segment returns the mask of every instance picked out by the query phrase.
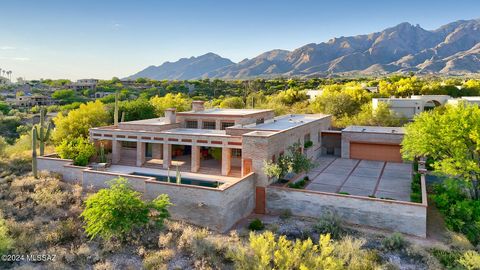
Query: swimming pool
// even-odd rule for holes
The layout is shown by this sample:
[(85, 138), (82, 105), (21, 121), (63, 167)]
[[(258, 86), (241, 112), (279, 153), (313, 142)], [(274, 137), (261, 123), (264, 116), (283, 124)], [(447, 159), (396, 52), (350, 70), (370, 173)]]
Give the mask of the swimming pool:
[[(224, 182), (216, 181), (210, 181), (195, 179), (181, 177), (181, 184), (199, 186), (215, 188), (217, 188), (223, 184), (224, 184)], [(164, 182), (168, 182), (168, 180), (167, 176), (145, 173), (138, 172), (134, 172), (130, 175), (133, 175), (151, 177), (155, 178), (158, 181)], [(176, 177), (174, 176), (170, 176), (170, 182), (172, 183), (176, 183)]]

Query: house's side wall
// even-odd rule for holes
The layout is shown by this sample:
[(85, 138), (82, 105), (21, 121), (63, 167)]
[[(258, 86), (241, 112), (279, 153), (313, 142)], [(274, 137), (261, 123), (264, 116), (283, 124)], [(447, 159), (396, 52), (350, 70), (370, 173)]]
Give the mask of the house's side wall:
[(328, 211), (333, 211), (343, 220), (349, 223), (369, 226), (377, 228), (391, 230), (426, 238), (426, 205), (356, 197), (352, 196), (344, 196), (336, 194), (320, 193), (269, 186), (266, 193), (267, 209), (268, 213), (280, 213), (286, 210), (290, 210), (294, 215), (317, 218)]
[(159, 194), (168, 194), (173, 205), (169, 208), (172, 218), (186, 221), (190, 223), (211, 228), (217, 231), (224, 232), (231, 228), (238, 220), (247, 216), (253, 211), (254, 203), (254, 173), (250, 175), (233, 186), (224, 191), (188, 186), (183, 186), (153, 181), (146, 181), (146, 188), (145, 197), (148, 199), (156, 198)]
[(326, 117), (299, 127), (290, 129), (267, 136), (243, 135), (243, 141), (242, 158), (252, 160), (252, 169), (257, 175), (257, 186), (265, 187), (271, 183), (263, 171), (264, 161), (267, 160), (272, 160), (272, 158), (278, 159), (281, 153), (286, 153), (289, 146), (299, 142), (302, 149), (304, 144), (304, 136), (310, 132), (310, 139), (314, 145), (305, 151), (308, 157), (315, 160), (321, 154), (321, 131), (330, 127), (331, 123), (331, 117)]
[(402, 141), (404, 136), (403, 134), (387, 133), (358, 132), (353, 132), (343, 131), (342, 134), (341, 152), (342, 150), (341, 158), (350, 158), (350, 142), (376, 143), (377, 144), (392, 144), (399, 145)]

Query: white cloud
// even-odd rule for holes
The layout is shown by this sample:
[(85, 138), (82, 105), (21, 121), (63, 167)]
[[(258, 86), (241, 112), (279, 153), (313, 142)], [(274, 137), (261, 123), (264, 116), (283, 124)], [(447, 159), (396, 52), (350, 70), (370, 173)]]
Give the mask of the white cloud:
[(0, 59), (7, 60), (17, 61), (22, 62), (30, 61), (31, 59), (27, 57), (6, 57), (0, 56)]
[(24, 62), (26, 61), (30, 61), (30, 58), (26, 57), (13, 57), (12, 60)]
[(12, 46), (0, 46), (0, 50), (15, 50), (16, 48)]

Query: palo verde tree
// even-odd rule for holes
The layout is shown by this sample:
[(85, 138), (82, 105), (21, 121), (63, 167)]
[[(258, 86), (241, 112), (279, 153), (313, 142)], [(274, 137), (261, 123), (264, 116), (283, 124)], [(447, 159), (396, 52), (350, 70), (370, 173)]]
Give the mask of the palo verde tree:
[(171, 205), (168, 195), (164, 194), (160, 195), (155, 199), (149, 202), (143, 201), (140, 192), (134, 190), (125, 178), (120, 177), (112, 180), (109, 188), (99, 190), (98, 192), (88, 197), (85, 203), (85, 209), (81, 215), (85, 221), (85, 230), (88, 236), (92, 239), (99, 236), (105, 239), (109, 239), (113, 237), (123, 237), (127, 235), (136, 227), (142, 227), (151, 221), (158, 226), (162, 226), (164, 219), (169, 217), (168, 207)]
[(480, 188), (479, 184), (480, 176), (480, 108), (476, 105), (472, 105), (461, 103), (457, 105), (451, 105), (431, 111), (425, 112), (415, 117), (414, 121), (406, 126), (406, 134), (402, 143), (402, 153), (405, 158), (411, 160), (420, 157), (429, 157), (434, 160), (433, 167), (435, 171), (464, 180), (469, 188), (472, 199), (480, 200)]

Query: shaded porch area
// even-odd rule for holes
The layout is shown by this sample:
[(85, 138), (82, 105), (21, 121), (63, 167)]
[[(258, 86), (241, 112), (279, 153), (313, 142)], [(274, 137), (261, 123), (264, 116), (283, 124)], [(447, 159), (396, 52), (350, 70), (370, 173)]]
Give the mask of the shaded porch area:
[(220, 175), (239, 178), (242, 176), (241, 163), (241, 149), (236, 149), (224, 147), (211, 147), (192, 145), (161, 143), (129, 142), (114, 142), (112, 145), (112, 164), (141, 167), (156, 169), (167, 169), (174, 170), (178, 169), (183, 172), (189, 172), (212, 175)]

